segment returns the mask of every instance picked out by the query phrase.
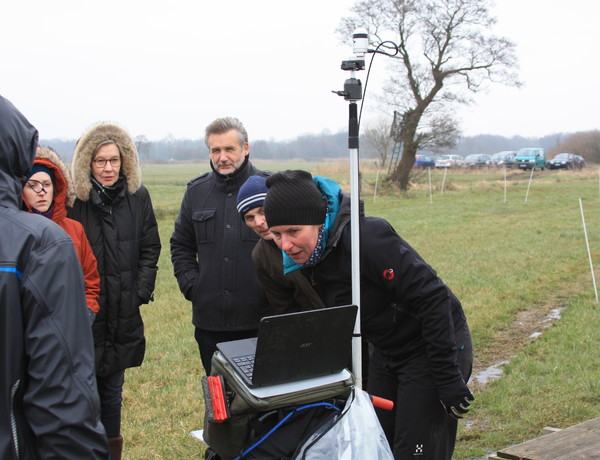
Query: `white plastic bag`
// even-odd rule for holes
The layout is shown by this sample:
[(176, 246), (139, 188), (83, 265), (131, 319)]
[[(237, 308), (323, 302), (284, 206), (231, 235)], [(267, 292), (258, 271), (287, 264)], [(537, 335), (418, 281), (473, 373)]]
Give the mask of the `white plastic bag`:
[(360, 389), (354, 388), (347, 401), (342, 413), (336, 422), (323, 430), (317, 430), (298, 451), (293, 458), (297, 460), (330, 460), (334, 459), (345, 460), (393, 460), (393, 456), (385, 435), (378, 420), (369, 396)]

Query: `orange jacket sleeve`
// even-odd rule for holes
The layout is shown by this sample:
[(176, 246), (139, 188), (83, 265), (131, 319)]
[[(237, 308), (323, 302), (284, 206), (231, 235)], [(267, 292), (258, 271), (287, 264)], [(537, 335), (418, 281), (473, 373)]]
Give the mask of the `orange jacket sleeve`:
[(97, 268), (97, 262), (82, 225), (78, 222), (68, 218), (60, 223), (64, 230), (71, 236), (81, 265), (85, 283), (85, 292), (88, 308), (92, 311), (97, 314), (100, 308), (98, 301), (100, 293), (100, 277)]

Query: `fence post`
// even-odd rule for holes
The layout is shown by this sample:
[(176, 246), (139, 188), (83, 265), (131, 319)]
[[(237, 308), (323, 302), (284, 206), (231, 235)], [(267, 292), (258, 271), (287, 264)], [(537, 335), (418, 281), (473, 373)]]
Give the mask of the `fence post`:
[(585, 220), (584, 215), (582, 203), (582, 199), (579, 197), (579, 201), (584, 232), (584, 233), (590, 266), (592, 278), (594, 290), (596, 303), (598, 303), (598, 296), (595, 278), (590, 249), (588, 239)]
[(530, 190), (530, 186), (532, 181), (533, 174), (535, 167), (533, 167), (531, 173), (530, 177), (526, 194), (525, 200), (525, 204), (527, 204), (529, 191)]

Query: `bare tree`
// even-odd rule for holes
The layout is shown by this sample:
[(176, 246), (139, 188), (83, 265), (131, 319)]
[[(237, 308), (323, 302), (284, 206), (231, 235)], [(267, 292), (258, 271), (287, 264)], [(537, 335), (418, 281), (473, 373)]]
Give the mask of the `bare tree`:
[[(359, 0), (351, 9), (352, 15), (342, 19), (338, 32), (348, 38), (357, 27), (366, 27), (370, 33), (371, 46), (390, 50), (390, 40), (397, 44), (397, 52), (393, 69), (385, 89), (388, 103), (402, 112), (403, 120), (399, 135), (403, 143), (401, 160), (390, 178), (404, 190), (408, 188), (410, 172), (414, 163), (417, 149), (437, 143), (442, 145), (452, 141), (450, 134), (458, 132), (457, 124), (449, 114), (453, 103), (470, 103), (469, 94), (481, 90), (486, 82), (497, 82), (510, 85), (520, 85), (515, 69), (516, 65), (515, 46), (509, 39), (493, 35), (492, 28), (496, 21), (489, 11), (490, 4), (489, 0)], [(445, 141), (436, 142), (440, 133), (444, 133)]]
[(381, 168), (385, 167), (388, 155), (393, 147), (394, 141), (390, 131), (390, 121), (382, 117), (381, 117), (368, 125), (364, 131), (364, 135), (368, 143), (378, 156), (379, 162)]
[(134, 138), (134, 142), (136, 146), (140, 159), (145, 160), (149, 159), (149, 154), (151, 143), (145, 135), (139, 135)]
[(178, 152), (177, 143), (176, 139), (172, 133), (168, 133), (160, 142), (166, 147), (167, 155), (168, 160), (182, 160), (187, 159), (179, 157)]
[(548, 156), (553, 156), (559, 153), (571, 153), (582, 156), (589, 162), (600, 162), (600, 130), (592, 130), (594, 131), (589, 131), (577, 133), (570, 135), (562, 142), (548, 151)]

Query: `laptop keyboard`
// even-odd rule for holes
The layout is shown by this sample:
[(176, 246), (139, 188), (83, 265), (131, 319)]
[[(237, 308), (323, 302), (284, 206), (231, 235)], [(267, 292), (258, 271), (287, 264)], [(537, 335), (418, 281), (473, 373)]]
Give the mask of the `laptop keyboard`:
[(234, 358), (233, 360), (246, 377), (251, 381), (252, 379), (254, 364), (254, 359), (255, 355), (248, 355)]

